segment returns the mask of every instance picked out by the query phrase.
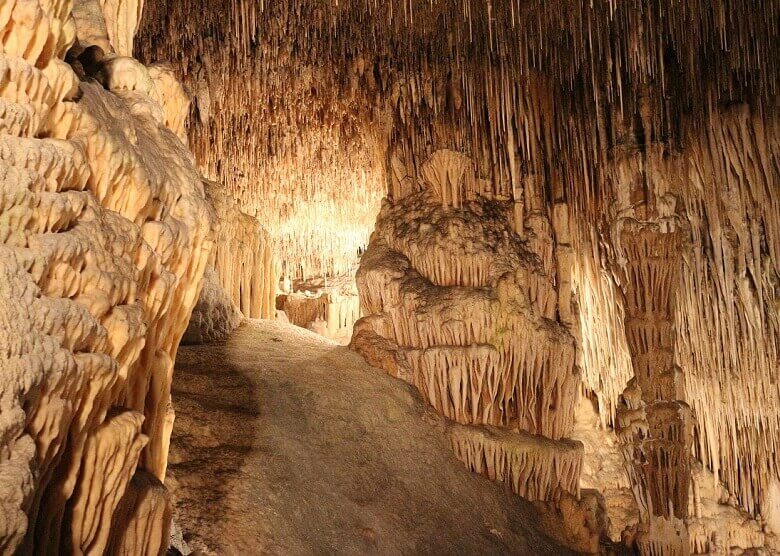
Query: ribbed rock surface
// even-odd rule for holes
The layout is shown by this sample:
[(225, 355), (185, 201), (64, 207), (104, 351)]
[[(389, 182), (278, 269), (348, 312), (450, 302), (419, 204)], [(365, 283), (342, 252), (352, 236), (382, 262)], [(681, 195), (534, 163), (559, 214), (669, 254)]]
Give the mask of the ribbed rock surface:
[[(413, 384), (437, 411), (461, 425), (452, 436), (456, 453), (471, 469), (508, 483), (514, 491), (532, 500), (553, 500), (562, 492), (578, 497), (582, 446), (576, 442), (563, 440), (571, 431), (579, 381), (575, 360), (575, 340), (566, 327), (558, 321), (558, 291), (554, 285), (554, 276), (544, 272), (550, 258), (541, 258), (514, 232), (512, 204), (484, 199), (468, 186), (476, 180), (468, 175), (471, 162), (465, 157), (444, 150), (424, 165), (423, 189), (385, 202), (369, 247), (362, 258), (357, 280), (364, 317), (356, 325), (352, 344), (368, 361)], [(492, 432), (481, 427), (488, 425), (502, 428)]]
[[(0, 257), (0, 416), (0, 553), (159, 553), (160, 543), (152, 546), (147, 528), (166, 529), (165, 501), (159, 501), (153, 511), (131, 487), (140, 473), (163, 479), (173, 418), (170, 391), (174, 355), (197, 296), (210, 248), (211, 219), (200, 179), (189, 153), (175, 133), (165, 127), (165, 99), (179, 98), (139, 62), (110, 53), (93, 63), (105, 88), (91, 79), (81, 81), (63, 58), (77, 36), (69, 1), (0, 1)], [(111, 528), (119, 507), (134, 525), (117, 536)], [(131, 517), (146, 513), (152, 523), (144, 524)]]

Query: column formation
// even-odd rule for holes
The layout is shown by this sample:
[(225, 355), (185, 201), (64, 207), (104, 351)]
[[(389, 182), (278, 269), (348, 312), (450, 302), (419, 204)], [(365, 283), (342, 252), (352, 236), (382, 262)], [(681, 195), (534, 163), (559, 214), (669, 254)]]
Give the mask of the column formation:
[[(641, 554), (658, 555), (688, 554), (690, 550), (686, 521), (688, 514), (694, 418), (685, 398), (682, 370), (675, 363), (675, 308), (687, 229), (675, 212), (675, 198), (659, 175), (657, 184), (651, 183), (656, 173), (647, 171), (648, 167), (659, 168), (636, 150), (622, 160), (622, 191), (628, 195), (618, 194), (618, 203), (623, 202), (623, 209), (613, 228), (612, 237), (618, 259), (615, 274), (624, 297), (624, 318), (626, 338), (631, 357), (634, 375), (625, 390), (617, 414), (616, 432), (622, 445), (627, 471), (640, 512), (641, 520), (634, 539)], [(653, 144), (649, 149), (651, 158), (662, 146)]]

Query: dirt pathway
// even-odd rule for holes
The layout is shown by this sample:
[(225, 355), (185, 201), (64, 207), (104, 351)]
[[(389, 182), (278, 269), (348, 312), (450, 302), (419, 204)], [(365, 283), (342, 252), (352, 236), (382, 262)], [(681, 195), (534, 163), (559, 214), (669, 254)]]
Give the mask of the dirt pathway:
[(181, 348), (176, 366), (173, 395), (177, 416), (171, 448), (170, 483), (175, 492), (177, 520), (192, 548), (219, 555), (281, 554), (565, 554), (533, 529), (534, 510), (500, 486), (468, 472), (451, 454), (442, 421), (425, 407), (412, 388), (367, 365), (359, 356), (303, 329), (271, 322), (252, 321), (238, 329), (227, 344)]

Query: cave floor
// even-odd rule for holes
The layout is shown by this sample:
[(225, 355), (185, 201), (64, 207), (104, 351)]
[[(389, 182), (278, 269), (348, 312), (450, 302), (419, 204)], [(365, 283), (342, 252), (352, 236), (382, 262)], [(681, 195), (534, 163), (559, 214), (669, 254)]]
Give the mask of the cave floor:
[(534, 529), (535, 509), (502, 486), (469, 472), (452, 456), (441, 419), (428, 410), (411, 387), (367, 365), (358, 355), (304, 329), (268, 321), (246, 321), (225, 344), (181, 347), (174, 376), (173, 400), (177, 416), (172, 439), (168, 483), (173, 492), (176, 521), (191, 549), (206, 554), (562, 554), (566, 553)]

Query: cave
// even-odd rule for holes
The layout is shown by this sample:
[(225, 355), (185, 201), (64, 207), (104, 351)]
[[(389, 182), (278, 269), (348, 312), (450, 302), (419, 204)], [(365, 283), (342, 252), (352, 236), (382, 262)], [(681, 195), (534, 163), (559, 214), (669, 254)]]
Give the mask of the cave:
[(780, 0), (0, 0), (0, 552), (4, 555), (505, 554), (780, 555)]

